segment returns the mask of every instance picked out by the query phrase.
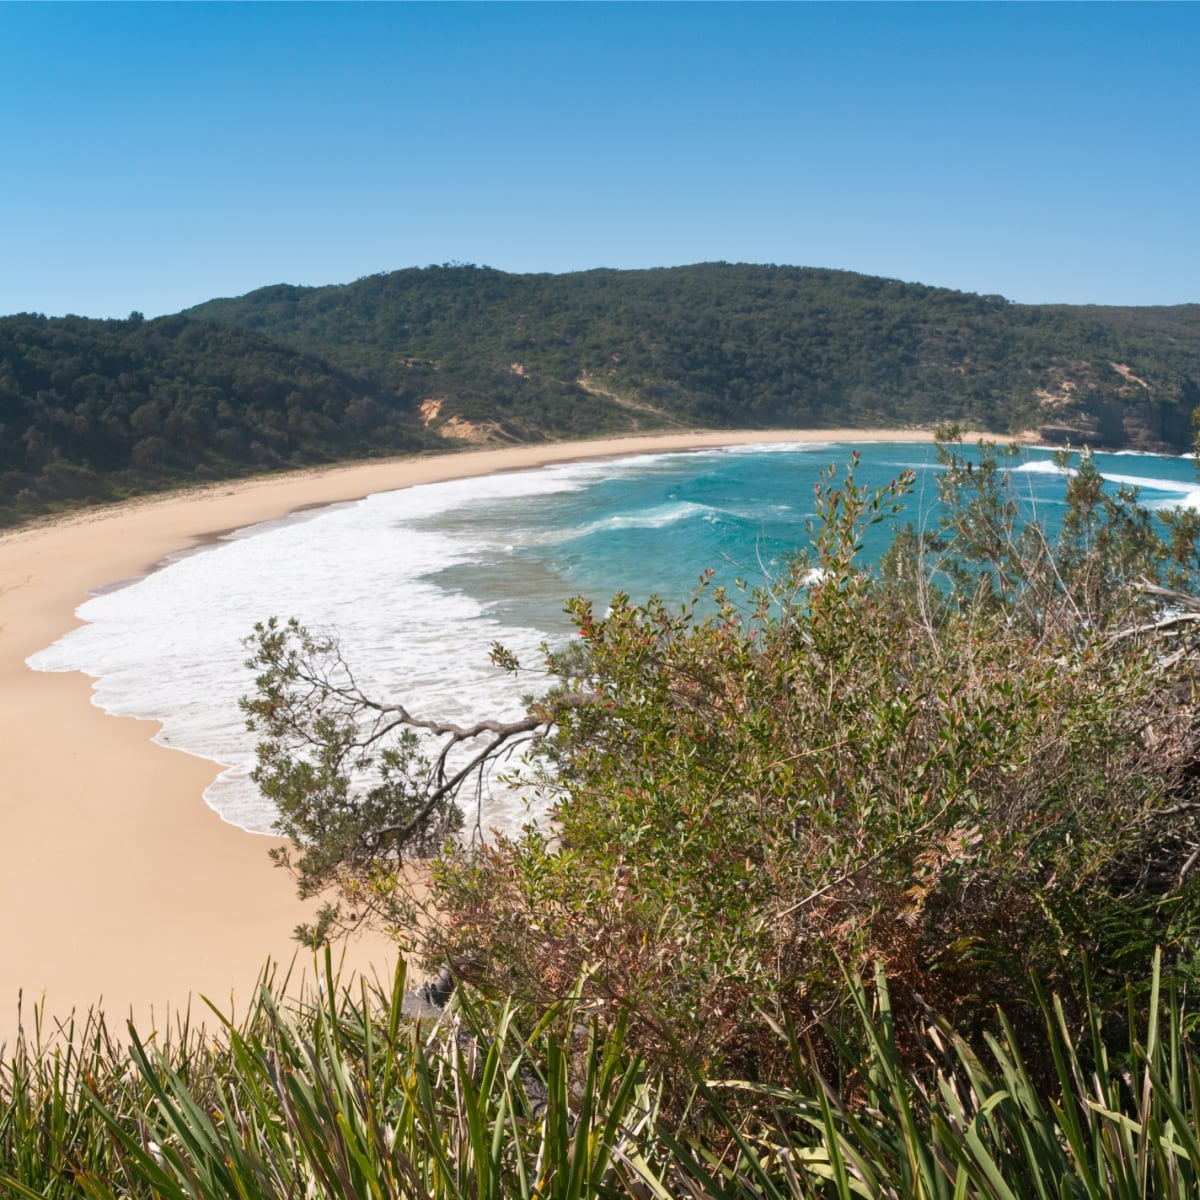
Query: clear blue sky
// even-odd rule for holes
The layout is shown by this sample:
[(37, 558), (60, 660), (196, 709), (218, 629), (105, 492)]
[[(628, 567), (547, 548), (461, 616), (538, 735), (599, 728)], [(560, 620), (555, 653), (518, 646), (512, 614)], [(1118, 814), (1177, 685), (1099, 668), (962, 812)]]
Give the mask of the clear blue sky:
[(152, 316), (275, 282), (322, 284), (412, 265), (459, 260), (520, 272), (670, 265), (721, 259), (843, 268), (1037, 302), (1156, 304), (1200, 301), (1200, 4), (1083, 4), (26, 4), (0, 3), (0, 311)]

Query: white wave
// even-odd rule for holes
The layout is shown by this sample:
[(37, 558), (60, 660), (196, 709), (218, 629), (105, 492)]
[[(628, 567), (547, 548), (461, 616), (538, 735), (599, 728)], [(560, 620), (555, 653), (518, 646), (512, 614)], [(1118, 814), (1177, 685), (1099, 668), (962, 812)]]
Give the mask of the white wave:
[(1122, 485), (1134, 487), (1144, 490), (1158, 491), (1182, 495), (1187, 494), (1191, 489), (1188, 484), (1178, 481), (1152, 477), (1126, 475), (1103, 471), (1102, 474), (1106, 481)]
[(522, 544), (547, 546), (565, 543), (595, 535), (631, 529), (660, 529), (693, 518), (709, 519), (722, 515), (719, 509), (689, 501), (683, 501), (656, 507), (643, 512), (618, 514), (576, 526), (532, 532), (522, 535)]
[(834, 448), (850, 447), (846, 443), (826, 442), (797, 442), (771, 442), (738, 444), (719, 448), (716, 453), (724, 455), (757, 455), (777, 453), (797, 453), (824, 452)]
[(1062, 475), (1075, 473), (1070, 467), (1066, 471), (1050, 460), (1033, 460), (1010, 467), (1012, 474)]
[[(36, 670), (83, 671), (97, 680), (93, 702), (115, 714), (151, 718), (164, 723), (157, 740), (220, 763), (225, 770), (205, 798), (225, 819), (257, 833), (269, 830), (274, 815), (249, 781), (254, 739), (245, 729), (236, 701), (252, 687), (242, 642), (257, 619), (294, 616), (310, 626), (338, 631), (348, 660), (356, 664), (365, 687), (387, 697), (403, 697), (413, 710), (457, 721), (517, 714), (526, 684), (516, 685), (487, 661), (491, 642), (501, 640), (529, 664), (537, 663), (544, 630), (497, 621), (476, 599), (435, 585), (437, 573), (495, 556), (499, 547), (525, 545), (528, 534), (497, 520), (512, 501), (560, 495), (572, 505), (572, 495), (606, 479), (670, 472), (681, 461), (678, 453), (574, 464), (411, 488), (238, 531), (201, 552), (173, 556), (167, 566), (135, 584), (94, 597), (78, 610), (85, 624), (28, 661)], [(737, 515), (734, 510), (678, 500), (559, 531), (537, 531), (554, 539), (623, 528), (668, 529), (679, 521)], [(499, 788), (484, 810), (483, 825), (517, 829), (528, 815), (521, 798)], [(824, 447), (776, 443), (688, 455), (702, 470), (721, 453), (805, 452)], [(1200, 508), (1200, 487), (1168, 484), (1188, 504)], [(1021, 469), (1046, 473), (1058, 470), (1050, 461), (1023, 464)]]
[(627, 529), (648, 529), (663, 528), (691, 518), (718, 515), (719, 511), (710, 506), (689, 501), (682, 501), (648, 510), (644, 513), (616, 515), (583, 527), (581, 535), (597, 532)]
[[(237, 700), (252, 689), (243, 642), (258, 619), (295, 616), (312, 628), (335, 630), (364, 687), (384, 697), (402, 696), (412, 710), (455, 721), (519, 714), (525, 684), (517, 686), (488, 662), (489, 646), (498, 639), (529, 663), (538, 663), (545, 630), (507, 625), (491, 617), (477, 601), (428, 581), (437, 572), (486, 557), (497, 549), (476, 517), (522, 498), (573, 494), (606, 479), (652, 473), (679, 461), (679, 455), (653, 454), (615, 460), (583, 462), (422, 486), (305, 513), (236, 531), (201, 551), (172, 555), (161, 569), (136, 583), (95, 596), (77, 610), (84, 624), (27, 661), (36, 671), (82, 671), (96, 680), (92, 701), (107, 712), (161, 721), (157, 741), (213, 761), (225, 769), (204, 797), (224, 819), (253, 832), (268, 832), (275, 816), (248, 777), (254, 761), (254, 737), (244, 727)], [(707, 511), (703, 505), (683, 503), (595, 523), (598, 528), (661, 528)], [(499, 788), (482, 814), (484, 827), (518, 828), (529, 817), (522, 798)], [(501, 534), (511, 545), (513, 530)]]
[[(473, 599), (436, 588), (421, 576), (470, 559), (479, 549), (471, 539), (415, 527), (420, 520), (459, 502), (559, 490), (572, 479), (538, 474), (501, 476), (384, 494), (301, 521), (243, 532), (202, 553), (180, 558), (136, 584), (92, 598), (78, 610), (86, 623), (28, 661), (35, 670), (82, 671), (98, 679), (92, 701), (109, 712), (162, 721), (157, 740), (219, 763), (227, 769), (204, 797), (225, 819), (253, 832), (268, 832), (274, 815), (248, 780), (255, 744), (238, 711), (238, 698), (253, 688), (242, 643), (257, 619), (294, 616), (311, 627), (336, 629), (349, 661), (359, 665), (363, 686), (383, 696), (403, 696), (412, 709), (450, 720), (519, 715), (521, 688), (489, 664), (488, 650), (495, 639), (536, 663), (543, 631), (506, 626), (489, 617)], [(502, 791), (486, 811), (483, 823), (515, 827), (526, 817), (522, 801)]]
[(1200, 487), (1179, 488), (1179, 495), (1173, 498), (1150, 501), (1146, 506), (1155, 510), (1173, 509), (1177, 507), (1181, 508), (1200, 509)]
[[(1134, 487), (1144, 490), (1162, 492), (1182, 497), (1190, 494), (1194, 490), (1188, 483), (1159, 477), (1137, 476), (1103, 470), (1100, 473), (1107, 482)], [(1012, 467), (1013, 474), (1057, 475), (1067, 477), (1073, 477), (1078, 473), (1074, 467), (1062, 468), (1052, 461), (1046, 460), (1035, 460)]]

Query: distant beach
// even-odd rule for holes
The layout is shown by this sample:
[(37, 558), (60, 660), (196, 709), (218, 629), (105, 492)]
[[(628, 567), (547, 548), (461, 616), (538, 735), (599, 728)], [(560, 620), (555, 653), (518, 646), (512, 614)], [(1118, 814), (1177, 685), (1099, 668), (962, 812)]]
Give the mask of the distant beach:
[[(88, 702), (92, 681), (81, 675), (31, 672), (24, 661), (78, 623), (74, 612), (92, 591), (145, 574), (169, 554), (208, 542), (221, 533), (367, 494), (566, 461), (761, 443), (929, 441), (930, 434), (909, 430), (821, 430), (682, 433), (474, 451), (433, 457), (397, 459), (219, 484), (82, 512), (0, 534), (0, 721), (5, 732), (0, 835), (7, 852), (0, 892), (9, 920), (5, 954), (0, 962), (0, 1044), (15, 1032), (18, 993), (23, 993), (26, 1025), (42, 996), (55, 1017), (101, 1001), (117, 1028), (130, 1012), (141, 1022), (191, 1004), (199, 1012), (202, 993), (222, 1008), (243, 1011), (267, 957), (285, 964), (293, 957), (292, 927), (312, 913), (295, 898), (290, 877), (272, 867), (265, 854), (272, 841), (225, 825), (200, 799), (217, 771), (213, 763), (152, 743), (155, 724), (109, 716)], [(349, 968), (389, 971), (394, 954), (385, 939), (365, 935), (346, 948)]]

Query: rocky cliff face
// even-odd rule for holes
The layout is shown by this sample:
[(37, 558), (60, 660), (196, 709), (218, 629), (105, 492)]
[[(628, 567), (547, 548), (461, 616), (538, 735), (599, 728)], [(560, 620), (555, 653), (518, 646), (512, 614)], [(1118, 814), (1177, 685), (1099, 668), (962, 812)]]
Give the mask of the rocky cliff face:
[(1200, 393), (1189, 383), (1157, 386), (1136, 375), (1127, 364), (1112, 362), (1097, 364), (1081, 362), (1066, 370), (1052, 370), (1044, 384), (1035, 390), (1037, 409), (1029, 431), (1042, 441), (1114, 449), (1134, 449), (1175, 454), (1192, 443), (1192, 413), (1200, 403)]

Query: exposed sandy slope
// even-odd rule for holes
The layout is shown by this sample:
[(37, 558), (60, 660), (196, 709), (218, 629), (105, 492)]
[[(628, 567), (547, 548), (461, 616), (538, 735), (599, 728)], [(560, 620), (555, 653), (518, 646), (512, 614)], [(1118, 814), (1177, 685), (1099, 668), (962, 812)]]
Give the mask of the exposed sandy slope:
[[(59, 1015), (101, 1000), (111, 1018), (162, 1016), (201, 994), (241, 1011), (267, 956), (289, 962), (295, 949), (289, 932), (308, 912), (294, 897), (290, 879), (266, 859), (270, 839), (250, 835), (222, 822), (200, 799), (216, 771), (211, 763), (152, 743), (151, 723), (110, 717), (90, 703), (91, 680), (79, 674), (39, 674), (25, 667), (25, 658), (76, 625), (75, 610), (90, 590), (141, 574), (168, 554), (219, 533), (284, 515), (290, 511), (412, 485), (578, 458), (769, 441), (925, 440), (920, 432), (850, 431), (679, 434), (493, 450), (384, 462), (228, 484), (89, 512), (0, 535), (0, 904), (4, 927), (0, 957), (0, 1044), (15, 1032), (18, 991), (23, 990), (27, 1023), (31, 1004), (45, 995), (48, 1012)], [(348, 946), (349, 964), (390, 971), (389, 947), (366, 937)]]

